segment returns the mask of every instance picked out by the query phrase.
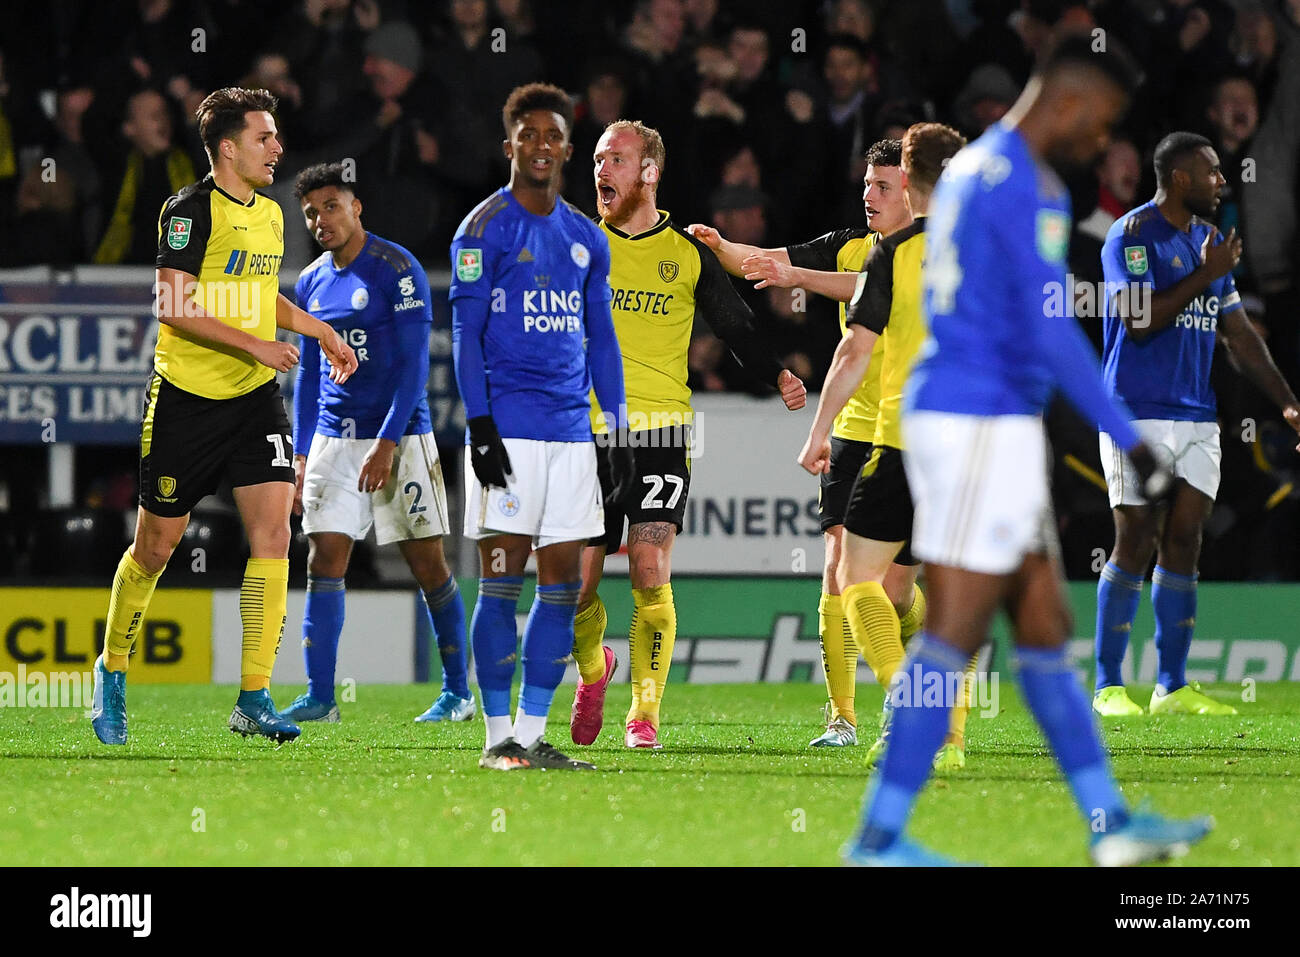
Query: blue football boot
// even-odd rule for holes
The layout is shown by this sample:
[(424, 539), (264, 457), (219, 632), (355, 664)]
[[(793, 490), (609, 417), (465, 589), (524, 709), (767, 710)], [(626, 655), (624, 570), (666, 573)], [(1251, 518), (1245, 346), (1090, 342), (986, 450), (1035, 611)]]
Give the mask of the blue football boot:
[(296, 739), (301, 733), (299, 727), (279, 714), (275, 708), (269, 692), (265, 689), (258, 691), (241, 691), (228, 723), (230, 730), (244, 736), (255, 735), (265, 736), (279, 743)]
[(1186, 854), (1192, 845), (1203, 839), (1214, 827), (1214, 818), (1204, 817), (1180, 820), (1162, 818), (1143, 802), (1122, 826), (1093, 835), (1089, 854), (1096, 865), (1104, 867), (1129, 866), (1180, 857)]
[(331, 723), (338, 723), (341, 719), (337, 703), (333, 702), (325, 703), (313, 697), (307, 692), (298, 696), (284, 711), (280, 712), (281, 717), (297, 723), (312, 721)]
[(430, 708), (414, 719), (415, 722), (470, 721), (475, 717), (477, 709), (474, 696), (461, 697), (449, 690), (443, 690)]
[(125, 745), (128, 739), (125, 690), (126, 682), (126, 672), (108, 672), (104, 665), (102, 653), (93, 666), (93, 702), (90, 716), (93, 728), (100, 742), (110, 745)]

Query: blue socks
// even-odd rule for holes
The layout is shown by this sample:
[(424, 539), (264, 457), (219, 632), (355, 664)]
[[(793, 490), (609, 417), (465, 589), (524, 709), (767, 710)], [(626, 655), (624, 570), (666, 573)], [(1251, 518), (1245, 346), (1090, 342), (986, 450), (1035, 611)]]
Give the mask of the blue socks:
[[(858, 844), (866, 850), (883, 850), (889, 846), (903, 829), (917, 795), (929, 776), (933, 758), (942, 743), (948, 727), (949, 714), (954, 702), (948, 690), (954, 686), (953, 676), (963, 676), (969, 656), (924, 631), (896, 676), (890, 690), (893, 700), (892, 730), (881, 768), (868, 798)], [(937, 705), (925, 691), (936, 683), (943, 689)]]
[(515, 613), (518, 598), (522, 588), (522, 577), (480, 578), (479, 591), (471, 623), (471, 639), (473, 644), (476, 672), (484, 714), (489, 717), (509, 717), (511, 683), (514, 675), (518, 641)]
[(1094, 831), (1122, 826), (1127, 819), (1126, 805), (1119, 792), (1109, 768), (1092, 715), (1090, 704), (1078, 679), (1066, 660), (1065, 648), (1054, 649), (1017, 648), (1019, 680), (1025, 700), (1040, 726), (1073, 793), (1079, 809)]
[(443, 585), (432, 591), (422, 593), (430, 615), (435, 639), (441, 659), (443, 675), (442, 690), (450, 692), (461, 698), (469, 698), (465, 633), (465, 615), (456, 580), (452, 575)]
[(523, 644), (523, 683), (520, 699), (520, 710), (526, 715), (544, 718), (549, 712), (555, 691), (563, 678), (574, 645), (574, 624), (581, 582), (537, 586), (536, 595), (525, 629)]
[(1156, 622), (1155, 641), (1158, 654), (1158, 683), (1168, 694), (1186, 685), (1185, 667), (1195, 622), (1197, 603), (1196, 589), (1197, 575), (1186, 576), (1171, 572), (1158, 565), (1154, 569), (1152, 596)]
[(1096, 632), (1095, 638), (1097, 667), (1095, 685), (1096, 690), (1111, 686), (1123, 685), (1121, 667), (1142, 593), (1143, 577), (1128, 574), (1112, 562), (1108, 562), (1102, 571), (1098, 586)]
[(315, 578), (308, 576), (303, 623), (303, 645), (305, 668), (308, 678), (307, 694), (324, 704), (333, 704), (335, 700), (334, 683), (338, 645), (344, 618), (345, 593), (343, 578)]

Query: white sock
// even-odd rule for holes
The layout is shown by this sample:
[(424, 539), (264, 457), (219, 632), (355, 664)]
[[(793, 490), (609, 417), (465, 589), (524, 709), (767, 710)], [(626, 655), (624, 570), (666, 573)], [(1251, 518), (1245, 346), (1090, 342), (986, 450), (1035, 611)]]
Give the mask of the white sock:
[(491, 748), (512, 736), (512, 726), (508, 715), (502, 716), (485, 716), (485, 720), (487, 732), (487, 748)]
[(544, 733), (547, 720), (545, 716), (534, 716), (525, 714), (521, 709), (517, 714), (514, 726), (514, 736), (516, 740), (522, 747), (527, 748), (537, 741)]

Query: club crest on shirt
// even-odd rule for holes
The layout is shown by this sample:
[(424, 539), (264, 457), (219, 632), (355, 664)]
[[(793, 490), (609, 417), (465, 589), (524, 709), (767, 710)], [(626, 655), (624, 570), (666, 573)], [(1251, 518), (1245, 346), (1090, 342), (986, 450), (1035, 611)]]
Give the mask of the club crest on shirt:
[(586, 246), (579, 242), (574, 242), (571, 247), (570, 252), (573, 262), (580, 268), (586, 268), (590, 262), (590, 253)]
[(677, 263), (672, 261), (660, 261), (658, 265), (659, 273), (662, 280), (667, 283), (671, 283), (677, 276), (679, 272), (679, 267)]
[(368, 305), (369, 299), (368, 289), (361, 287), (357, 287), (353, 292), (351, 298), (351, 305), (354, 310), (362, 310)]
[(1141, 275), (1147, 273), (1149, 266), (1145, 246), (1130, 246), (1124, 248), (1124, 259), (1127, 271), (1132, 275)]
[(520, 511), (520, 503), (518, 497), (510, 492), (505, 492), (499, 500), (499, 508), (503, 515), (507, 517), (513, 517)]
[(270, 226), (272, 231), (278, 243), (279, 242), (283, 242), (283, 236), (281, 224), (277, 219), (271, 219)]

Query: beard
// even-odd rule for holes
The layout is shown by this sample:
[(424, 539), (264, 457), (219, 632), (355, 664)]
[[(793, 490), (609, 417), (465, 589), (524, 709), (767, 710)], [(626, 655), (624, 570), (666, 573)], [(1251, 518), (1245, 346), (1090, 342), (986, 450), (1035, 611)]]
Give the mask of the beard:
[(1211, 219), (1215, 212), (1215, 196), (1194, 196), (1188, 195), (1184, 200), (1184, 205), (1195, 215), (1204, 219)]

